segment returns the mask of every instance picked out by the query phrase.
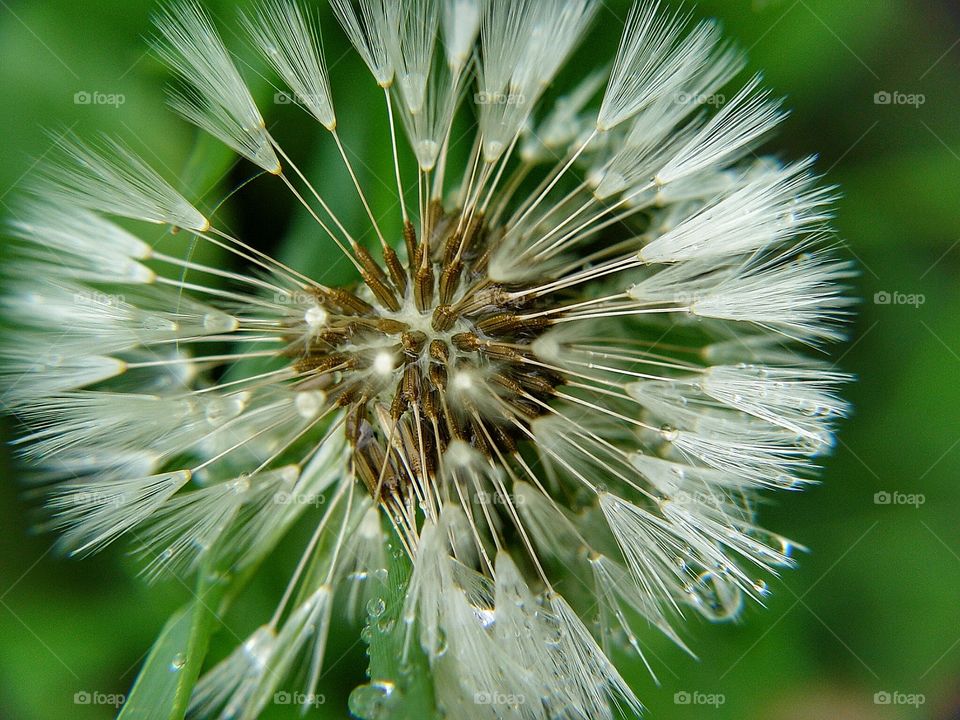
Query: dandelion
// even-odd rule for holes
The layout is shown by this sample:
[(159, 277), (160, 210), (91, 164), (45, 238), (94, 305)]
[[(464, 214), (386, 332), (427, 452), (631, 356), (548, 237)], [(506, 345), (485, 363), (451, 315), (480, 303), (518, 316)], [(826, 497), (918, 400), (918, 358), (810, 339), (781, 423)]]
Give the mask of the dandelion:
[[(332, 288), (267, 255), (207, 215), (119, 140), (65, 137), (12, 226), (17, 255), (7, 268), (6, 318), (18, 329), (3, 344), (5, 401), (27, 429), (18, 443), (49, 497), (50, 523), (73, 554), (97, 551), (125, 535), (137, 545), (149, 578), (209, 571), (251, 572), (297, 521), (314, 528), (273, 616), (198, 681), (190, 707), (196, 717), (256, 718), (284, 684), (299, 677), (306, 699), (322, 688), (326, 636), (338, 613), (356, 614), (393, 582), (403, 594), (396, 614), (404, 662), (422, 654), (435, 678), (433, 703), (449, 716), (472, 718), (604, 718), (641, 712), (641, 703), (610, 660), (616, 646), (643, 655), (644, 633), (660, 632), (685, 648), (676, 627), (691, 612), (719, 622), (736, 619), (747, 599), (763, 600), (767, 576), (794, 564), (794, 544), (758, 526), (755, 510), (766, 493), (804, 488), (847, 408), (836, 391), (848, 378), (807, 354), (842, 335), (849, 264), (834, 258), (828, 237), (834, 190), (822, 187), (810, 159), (788, 165), (754, 153), (785, 115), (755, 76), (725, 103), (712, 102), (745, 64), (717, 28), (643, 0), (632, 9), (613, 63), (557, 88), (556, 76), (583, 40), (598, 9), (596, 0), (331, 0), (332, 12), (382, 92), (391, 134), (369, 150), (391, 154), (398, 210), (377, 217), (344, 142), (315, 10), (294, 0), (266, 0), (240, 22), (249, 41), (337, 150), (366, 218), (364, 229), (348, 228), (322, 180), (300, 170), (274, 137), (213, 21), (199, 5), (181, 1), (158, 14), (158, 53), (183, 81), (172, 95), (173, 108), (284, 186), (356, 272), (356, 283)], [(162, 253), (135, 235), (138, 222), (160, 224), (221, 249), (235, 261), (225, 268)], [(408, 580), (389, 569), (398, 554), (409, 560)], [(473, 118), (471, 134), (453, 131)]]

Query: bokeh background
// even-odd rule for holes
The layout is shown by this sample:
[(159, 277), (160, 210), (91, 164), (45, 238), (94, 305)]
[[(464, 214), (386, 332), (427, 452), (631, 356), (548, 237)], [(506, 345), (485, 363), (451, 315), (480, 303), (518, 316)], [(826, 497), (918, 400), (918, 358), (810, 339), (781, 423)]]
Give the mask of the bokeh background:
[[(772, 146), (789, 158), (819, 152), (819, 168), (844, 191), (836, 226), (861, 271), (857, 285), (862, 302), (847, 345), (833, 350), (832, 361), (860, 378), (847, 392), (857, 410), (845, 425), (820, 487), (770, 504), (764, 523), (812, 548), (798, 569), (773, 582), (768, 608), (751, 608), (738, 625), (690, 624), (685, 634), (699, 661), (651, 637), (660, 687), (628, 660), (625, 669), (655, 719), (865, 720), (875, 718), (960, 719), (960, 220), (960, 6), (951, 0), (703, 0), (693, 11), (722, 19), (728, 34), (749, 49), (751, 62), (795, 111)], [(165, 70), (146, 52), (153, 0), (0, 0), (0, 216), (12, 213), (23, 184), (52, 147), (50, 136), (70, 127), (84, 137), (101, 130), (120, 134), (211, 208), (251, 173), (164, 108)], [(23, 493), (8, 446), (0, 448), (0, 719), (11, 720), (112, 718), (113, 707), (82, 703), (83, 693), (124, 694), (164, 620), (190, 595), (177, 581), (150, 586), (136, 577), (137, 564), (120, 545), (85, 562), (64, 559), (51, 550), (51, 537), (31, 533), (37, 499)], [(308, 223), (265, 184), (255, 184), (227, 202), (223, 216), (262, 247), (312, 272), (340, 272)], [(343, 136), (367, 161), (364, 176), (391, 178), (384, 122), (372, 83), (336, 28), (329, 26), (325, 38)], [(249, 74), (275, 133), (332, 188), (344, 187), (333, 152), (304, 114), (275, 101), (268, 81)], [(327, 700), (312, 717), (345, 718), (346, 695), (363, 680), (365, 657), (355, 628), (342, 626), (332, 635), (324, 690)], [(289, 568), (282, 554), (262, 572), (227, 623), (241, 636), (268, 612)], [(628, 2), (606, 0), (590, 43), (579, 53), (577, 63), (604, 61), (614, 50)], [(210, 6), (227, 27), (235, 28), (236, 3), (211, 1)], [(228, 31), (227, 39), (243, 58), (251, 55)], [(233, 639), (224, 631), (213, 652), (222, 652)], [(357, 205), (345, 189), (341, 207)], [(14, 426), (7, 418), (2, 433), (8, 438)]]

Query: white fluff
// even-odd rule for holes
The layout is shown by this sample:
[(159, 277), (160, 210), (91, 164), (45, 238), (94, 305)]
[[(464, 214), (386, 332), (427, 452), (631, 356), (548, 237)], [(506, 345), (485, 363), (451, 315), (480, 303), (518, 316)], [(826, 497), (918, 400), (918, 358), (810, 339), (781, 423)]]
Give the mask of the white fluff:
[(756, 142), (779, 124), (786, 114), (779, 109), (782, 103), (769, 100), (769, 91), (759, 89), (762, 77), (756, 76), (733, 98), (668, 162), (656, 173), (655, 182), (659, 185), (664, 185), (718, 165), (736, 160)]
[(782, 169), (771, 170), (766, 176), (750, 181), (710, 202), (700, 211), (690, 216), (676, 227), (644, 247), (639, 258), (646, 262), (672, 262), (694, 258), (711, 258), (750, 253), (768, 246), (786, 242), (803, 233), (814, 231), (832, 216), (829, 209), (833, 200), (832, 189), (814, 187), (817, 178), (808, 172), (811, 162), (807, 160)]
[(259, 11), (251, 16), (244, 16), (245, 24), (258, 50), (293, 91), (293, 100), (306, 108), (323, 125), (332, 132), (336, 127), (336, 116), (333, 105), (328, 73), (320, 42), (319, 22), (312, 10), (305, 7), (296, 0), (265, 0)]
[(48, 200), (52, 199), (114, 215), (203, 232), (209, 228), (209, 221), (158, 173), (123, 143), (104, 137), (98, 145), (86, 143), (68, 133), (58, 139), (57, 144), (62, 156), (62, 162), (43, 166), (39, 180), (35, 183), (34, 192)]
[(180, 114), (268, 172), (280, 173), (281, 165), (271, 145), (264, 121), (247, 87), (206, 12), (193, 0), (179, 0), (156, 15), (156, 24), (166, 41), (155, 46), (159, 56), (191, 86), (171, 91), (171, 104)]
[(749, 322), (799, 341), (808, 342), (839, 339), (843, 334), (837, 323), (847, 315), (852, 302), (845, 294), (842, 282), (851, 276), (850, 264), (814, 252), (787, 263), (753, 265), (720, 284), (711, 292), (691, 305), (690, 312), (698, 316), (740, 322)]
[(395, 47), (399, 30), (399, 3), (395, 3), (390, 0), (358, 0), (361, 12), (359, 18), (354, 7), (353, 0), (331, 0), (331, 7), (353, 46), (361, 57), (381, 87), (388, 88), (394, 83), (395, 71), (392, 52)]
[(75, 555), (101, 549), (121, 535), (150, 517), (157, 509), (190, 480), (190, 470), (180, 470), (151, 476), (65, 484), (58, 487), (47, 506), (55, 515), (55, 523), (63, 529), (62, 543)]
[(617, 57), (597, 120), (598, 129), (605, 132), (614, 128), (657, 99), (666, 98), (676, 101), (675, 94), (695, 77), (710, 56), (712, 50), (718, 41), (718, 28), (712, 23), (701, 23), (691, 34), (682, 37), (687, 20), (678, 14), (672, 16), (662, 13), (658, 2), (636, 2), (627, 20)]

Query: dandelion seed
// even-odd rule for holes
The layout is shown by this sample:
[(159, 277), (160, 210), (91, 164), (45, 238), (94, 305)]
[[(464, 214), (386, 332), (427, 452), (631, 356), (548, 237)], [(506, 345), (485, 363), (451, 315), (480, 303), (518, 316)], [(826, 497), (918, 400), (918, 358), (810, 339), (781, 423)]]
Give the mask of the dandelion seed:
[[(131, 534), (151, 581), (215, 566), (252, 573), (300, 521), (313, 529), (270, 619), (199, 679), (191, 701), (190, 716), (253, 719), (281, 687), (302, 679), (305, 709), (322, 686), (327, 636), (339, 610), (381, 618), (386, 598), (403, 592), (397, 616), (381, 620), (397, 634), (404, 664), (423, 656), (435, 677), (436, 701), (450, 717), (601, 718), (640, 713), (642, 705), (611, 660), (617, 644), (643, 657), (644, 632), (663, 634), (689, 653), (676, 628), (690, 612), (725, 623), (768, 592), (764, 578), (794, 565), (794, 544), (757, 524), (764, 494), (804, 488), (848, 408), (836, 392), (849, 377), (805, 356), (808, 347), (839, 339), (850, 304), (843, 284), (851, 272), (827, 241), (834, 191), (820, 186), (811, 159), (785, 165), (770, 157), (746, 160), (784, 115), (755, 76), (727, 103), (712, 100), (745, 65), (741, 52), (721, 40), (715, 23), (695, 24), (655, 2), (638, 2), (628, 18), (618, 54), (607, 67), (585, 69), (550, 107), (542, 99), (587, 31), (599, 4), (590, 0), (332, 0), (332, 11), (383, 93), (390, 138), (369, 148), (392, 153), (399, 211), (377, 219), (341, 137), (316, 16), (293, 0), (267, 0), (242, 21), (260, 54), (322, 128), (347, 170), (371, 226), (355, 234), (340, 220), (354, 209), (330, 203), (270, 133), (212, 19), (192, 1), (172, 5), (159, 16), (159, 53), (188, 86), (174, 93), (175, 109), (280, 181), (356, 271), (355, 282), (331, 288), (270, 257), (205, 214), (128, 148), (115, 140), (90, 145), (68, 135), (14, 222), (2, 311), (13, 332), (0, 343), (3, 398), (25, 426), (17, 447), (47, 495), (48, 522), (72, 552), (89, 553)], [(138, 221), (181, 228), (227, 257), (219, 266), (160, 252), (139, 236)], [(477, 116), (469, 159), (457, 167), (455, 122)], [(388, 568), (398, 552), (412, 565), (405, 588)], [(411, 168), (420, 191), (415, 209), (403, 201)], [(379, 255), (359, 243), (369, 229), (380, 239)]]

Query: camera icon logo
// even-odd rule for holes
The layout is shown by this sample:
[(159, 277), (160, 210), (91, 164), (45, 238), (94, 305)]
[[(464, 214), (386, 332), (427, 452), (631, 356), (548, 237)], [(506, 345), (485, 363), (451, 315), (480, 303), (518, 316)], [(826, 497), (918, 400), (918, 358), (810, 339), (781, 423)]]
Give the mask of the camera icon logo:
[(877, 105), (888, 105), (892, 104), (893, 98), (892, 94), (887, 91), (880, 91), (875, 94), (874, 99), (874, 103)]
[(74, 704), (79, 705), (89, 705), (92, 701), (92, 697), (90, 693), (86, 691), (80, 691), (75, 693), (73, 699)]
[(886, 491), (880, 491), (874, 494), (874, 503), (877, 505), (891, 505), (893, 498), (890, 492)]
[(884, 691), (880, 691), (875, 693), (873, 698), (874, 704), (879, 705), (888, 705), (892, 704), (893, 698), (890, 692)]
[(685, 691), (680, 691), (674, 694), (674, 703), (677, 705), (690, 705), (692, 701), (692, 697), (690, 693)]

